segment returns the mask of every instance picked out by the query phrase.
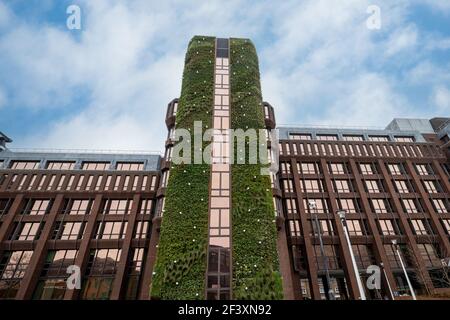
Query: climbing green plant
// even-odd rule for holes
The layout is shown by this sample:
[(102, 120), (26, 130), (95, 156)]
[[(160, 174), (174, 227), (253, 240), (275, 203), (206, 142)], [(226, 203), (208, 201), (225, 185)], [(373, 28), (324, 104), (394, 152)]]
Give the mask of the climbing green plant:
[[(206, 256), (208, 233), (208, 211), (210, 166), (206, 164), (183, 164), (172, 165), (166, 193), (165, 208), (162, 220), (157, 257), (154, 269), (150, 294), (153, 299), (204, 299), (205, 286)], [(211, 37), (194, 36), (190, 42), (186, 54), (181, 93), (176, 118), (176, 128), (183, 128), (193, 132), (194, 121), (202, 121), (203, 130), (211, 126), (213, 100), (214, 80), (215, 39)]]
[[(271, 188), (270, 177), (260, 174), (261, 164), (232, 164), (232, 212), (233, 298), (238, 299), (282, 299), (283, 297), (276, 245), (277, 234)], [(235, 129), (264, 129), (264, 120), (258, 62), (255, 48), (249, 39), (231, 39), (230, 46), (230, 58), (231, 72), (230, 76), (231, 94), (231, 127)], [(248, 142), (245, 154), (248, 155)], [(237, 149), (235, 145), (235, 158)]]

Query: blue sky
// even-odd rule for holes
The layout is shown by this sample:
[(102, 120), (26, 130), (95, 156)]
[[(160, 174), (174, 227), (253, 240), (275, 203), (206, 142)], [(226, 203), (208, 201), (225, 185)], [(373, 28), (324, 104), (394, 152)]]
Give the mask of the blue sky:
[[(0, 129), (14, 140), (13, 147), (28, 147), (162, 150), (166, 133), (164, 118), (167, 102), (179, 95), (185, 49), (194, 34), (251, 38), (258, 49), (264, 99), (274, 105), (278, 124), (306, 124), (384, 127), (393, 117), (419, 117), (450, 116), (450, 0), (371, 1), (357, 0), (214, 1), (84, 0), (0, 0)], [(66, 7), (74, 3), (81, 7), (82, 30), (66, 29)], [(377, 5), (381, 10), (381, 29), (369, 30), (366, 26), (368, 5)]]

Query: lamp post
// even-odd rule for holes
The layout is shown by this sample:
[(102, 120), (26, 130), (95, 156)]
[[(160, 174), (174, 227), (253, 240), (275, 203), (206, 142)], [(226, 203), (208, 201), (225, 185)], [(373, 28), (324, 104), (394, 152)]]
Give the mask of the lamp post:
[(395, 241), (395, 239), (391, 241), (396, 251), (398, 257), (405, 276), (411, 293), (413, 300), (417, 300), (416, 297), (414, 290), (411, 283), (408, 275), (401, 255), (399, 250), (399, 246), (396, 239)]
[(339, 217), (343, 227), (345, 236), (350, 253), (353, 267), (354, 269), (360, 295), (360, 299), (362, 300), (366, 300), (366, 296), (365, 293), (360, 276), (352, 248), (348, 232), (346, 220), (345, 216), (346, 212), (347, 211), (341, 210), (336, 212)]
[(386, 271), (384, 267), (384, 265), (381, 261), (380, 265), (383, 270), (383, 273), (389, 290), (392, 300), (395, 300), (395, 298), (391, 287), (389, 281), (389, 279), (388, 279)]
[(335, 300), (334, 292), (331, 285), (331, 280), (328, 268), (328, 258), (325, 254), (325, 253), (322, 236), (322, 230), (320, 226), (318, 218), (316, 202), (312, 200), (309, 200), (308, 203), (309, 209), (314, 212), (314, 219), (316, 227), (319, 237), (320, 248), (321, 250), (321, 254), (324, 259), (324, 264), (326, 275), (326, 279), (328, 287), (328, 296), (330, 300)]

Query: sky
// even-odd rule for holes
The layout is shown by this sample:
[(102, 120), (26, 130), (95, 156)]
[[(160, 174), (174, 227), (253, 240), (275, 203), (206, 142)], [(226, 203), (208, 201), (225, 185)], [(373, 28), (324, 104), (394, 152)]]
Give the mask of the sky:
[[(162, 151), (167, 132), (164, 121), (167, 103), (180, 94), (184, 57), (189, 40), (195, 35), (250, 38), (256, 46), (259, 57), (263, 98), (274, 106), (278, 124), (384, 127), (395, 117), (410, 118), (431, 118), (437, 116), (450, 116), (450, 0), (306, 0), (260, 1), (142, 0), (0, 0), (0, 130), (14, 140), (10, 147), (43, 148), (137, 150)], [(71, 4), (81, 8), (81, 30), (69, 30), (65, 24), (69, 16), (66, 11)], [(379, 29), (368, 28), (367, 20), (372, 21), (373, 11), (366, 11), (372, 5), (379, 7)]]

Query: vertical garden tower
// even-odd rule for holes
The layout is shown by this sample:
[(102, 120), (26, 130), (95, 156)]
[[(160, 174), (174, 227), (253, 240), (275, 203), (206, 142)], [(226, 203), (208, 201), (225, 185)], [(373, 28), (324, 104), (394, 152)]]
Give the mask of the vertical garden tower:
[[(261, 95), (258, 61), (254, 45), (247, 39), (225, 39), (197, 36), (191, 40), (186, 55), (181, 94), (176, 110), (175, 131), (184, 129), (191, 133), (190, 142), (196, 140), (195, 133), (201, 120), (202, 136), (207, 129), (214, 129), (210, 139), (199, 144), (192, 143), (191, 156), (200, 150), (206, 150), (203, 161), (173, 161), (170, 165), (170, 172), (161, 220), (160, 235), (150, 294), (152, 298), (165, 299), (281, 299), (283, 295), (278, 263), (276, 222), (270, 177), (261, 173), (261, 168), (267, 164), (249, 161), (249, 150), (243, 150), (230, 133), (230, 129), (254, 130), (259, 133), (265, 131), (264, 106)], [(185, 141), (175, 141), (172, 157), (177, 157), (177, 144)], [(268, 143), (258, 144), (267, 153)], [(245, 159), (239, 158), (238, 151), (244, 152)], [(246, 140), (244, 146), (248, 149), (252, 142)]]

